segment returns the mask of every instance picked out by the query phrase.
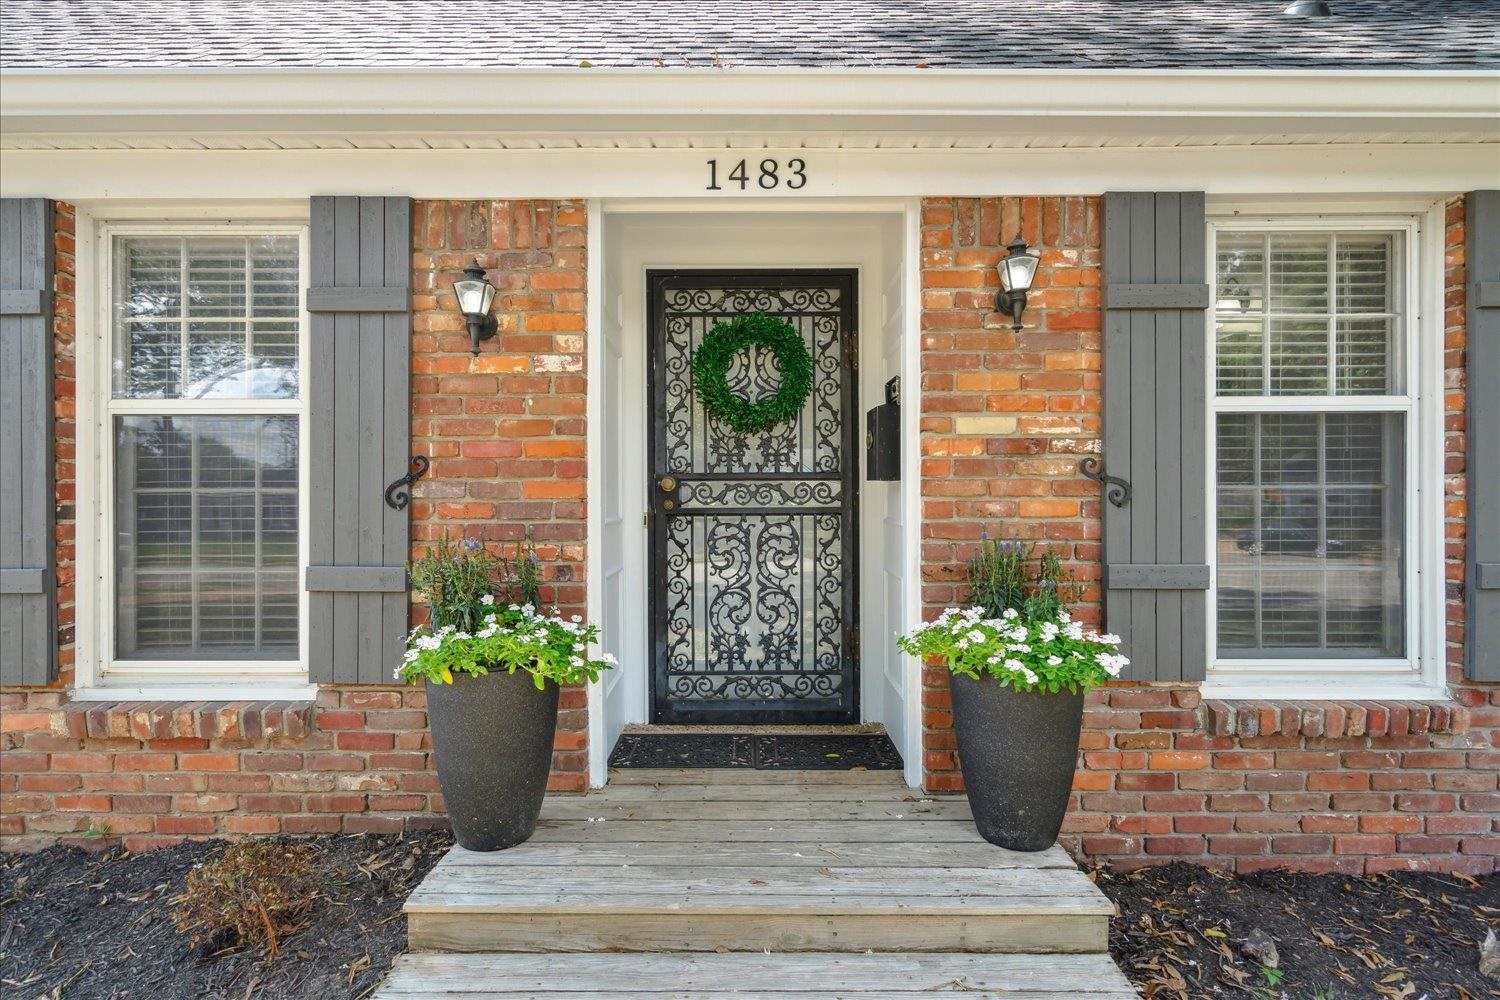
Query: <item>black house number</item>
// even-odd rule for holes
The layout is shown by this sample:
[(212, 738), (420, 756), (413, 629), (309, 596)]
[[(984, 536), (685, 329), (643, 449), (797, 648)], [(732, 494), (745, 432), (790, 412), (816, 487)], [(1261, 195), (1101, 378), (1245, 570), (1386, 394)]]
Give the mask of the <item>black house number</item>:
[(774, 158), (766, 158), (759, 161), (758, 167), (747, 159), (741, 159), (721, 178), (721, 165), (718, 159), (708, 159), (709, 179), (706, 191), (723, 191), (737, 184), (739, 190), (744, 191), (755, 185), (764, 190), (773, 190), (779, 187), (796, 190), (805, 186), (807, 182), (805, 161), (799, 157), (782, 162)]

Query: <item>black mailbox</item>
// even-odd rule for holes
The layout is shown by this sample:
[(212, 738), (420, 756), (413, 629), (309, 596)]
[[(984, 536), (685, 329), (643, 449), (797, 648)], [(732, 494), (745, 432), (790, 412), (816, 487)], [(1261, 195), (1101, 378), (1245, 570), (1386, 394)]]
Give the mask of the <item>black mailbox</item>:
[(900, 380), (898, 376), (890, 379), (885, 386), (885, 402), (867, 410), (867, 433), (866, 440), (867, 452), (866, 479), (872, 481), (896, 481), (900, 479)]

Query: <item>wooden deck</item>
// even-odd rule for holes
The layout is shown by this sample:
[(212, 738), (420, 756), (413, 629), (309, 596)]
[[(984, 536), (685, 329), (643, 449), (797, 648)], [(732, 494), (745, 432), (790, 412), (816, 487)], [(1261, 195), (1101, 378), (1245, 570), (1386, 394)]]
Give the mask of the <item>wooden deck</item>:
[(1004, 851), (979, 839), (962, 799), (929, 799), (903, 785), (895, 772), (830, 772), (621, 770), (602, 793), (549, 799), (534, 839), (508, 851), (480, 855), (454, 848), (406, 902), (409, 943), (415, 954), (404, 956), (378, 997), (562, 995), (611, 996), (916, 996), (940, 989), (1083, 1000), (1121, 1000), (1135, 996), (1105, 953), (1111, 904), (1058, 847), (1035, 855)]

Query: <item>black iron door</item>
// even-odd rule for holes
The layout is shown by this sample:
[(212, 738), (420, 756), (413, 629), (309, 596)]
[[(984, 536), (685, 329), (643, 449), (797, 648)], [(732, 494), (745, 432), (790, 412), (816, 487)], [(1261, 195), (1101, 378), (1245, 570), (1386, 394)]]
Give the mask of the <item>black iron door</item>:
[[(649, 271), (651, 462), (650, 500), (653, 721), (661, 722), (847, 722), (857, 720), (857, 478), (855, 373), (856, 277), (852, 270), (737, 271)], [(763, 432), (743, 435), (705, 414), (694, 393), (691, 363), (694, 351), (714, 324), (754, 310), (783, 319), (801, 332), (814, 363), (814, 385), (797, 419)], [(727, 384), (744, 399), (759, 400), (774, 392), (780, 380), (771, 352), (753, 347), (734, 358)]]

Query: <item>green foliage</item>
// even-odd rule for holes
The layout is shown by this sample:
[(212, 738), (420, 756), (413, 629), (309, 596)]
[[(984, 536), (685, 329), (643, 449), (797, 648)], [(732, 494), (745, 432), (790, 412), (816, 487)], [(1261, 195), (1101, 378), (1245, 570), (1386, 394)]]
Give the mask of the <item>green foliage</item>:
[(1076, 588), (1053, 548), (1047, 547), (1038, 557), (1035, 544), (1009, 540), (998, 542), (985, 537), (979, 554), (969, 561), (967, 571), (971, 603), (984, 609), (987, 617), (999, 618), (1006, 609), (1013, 609), (1027, 620), (1053, 620), (1076, 599)]
[(501, 560), (486, 550), (481, 542), (472, 538), (456, 543), (445, 535), (424, 552), (423, 558), (408, 564), (408, 572), (414, 589), (427, 599), (434, 628), (449, 626), (470, 632), (480, 627), (484, 610), (482, 599), (488, 596), (493, 600), (496, 579), (501, 567)]
[[(794, 419), (801, 410), (812, 388), (813, 363), (802, 337), (794, 327), (782, 320), (757, 312), (716, 324), (707, 334), (693, 356), (693, 373), (698, 399), (708, 414), (724, 421), (738, 433), (759, 432)], [(751, 346), (765, 347), (774, 353), (780, 373), (780, 384), (776, 392), (767, 398), (753, 402), (736, 395), (728, 386), (726, 377), (734, 355)]]
[(230, 844), (220, 857), (196, 867), (187, 876), (183, 893), (173, 900), (172, 920), (180, 933), (191, 935), (192, 944), (214, 947), (260, 947), (274, 957), (281, 937), (291, 930), (310, 904), (317, 887), (313, 849), (303, 844), (256, 840)]
[(506, 562), (507, 594), (510, 603), (541, 606), (539, 565), (531, 532), (528, 527), (524, 542), (517, 543), (515, 556)]
[(997, 617), (987, 617), (984, 608), (975, 605), (965, 609), (948, 608), (934, 621), (917, 625), (896, 641), (903, 651), (919, 657), (940, 659), (953, 673), (975, 679), (987, 676), (1019, 691), (1047, 693), (1086, 691), (1117, 676), (1129, 660), (1118, 653), (1119, 636), (1098, 634), (1071, 620), (1066, 611), (1051, 619), (1026, 619), (1015, 608), (1007, 608)]
[(580, 615), (567, 620), (555, 615), (540, 614), (531, 604), (497, 606), (488, 594), (479, 628), (472, 632), (449, 625), (433, 628), (421, 625), (410, 635), (403, 663), (396, 669), (396, 678), (417, 684), (424, 680), (452, 684), (456, 672), (479, 676), (501, 670), (514, 674), (518, 669), (530, 673), (538, 690), (549, 680), (562, 685), (597, 680), (600, 672), (615, 665), (615, 658), (608, 653), (591, 659), (588, 652), (598, 638), (598, 627), (582, 623)]

